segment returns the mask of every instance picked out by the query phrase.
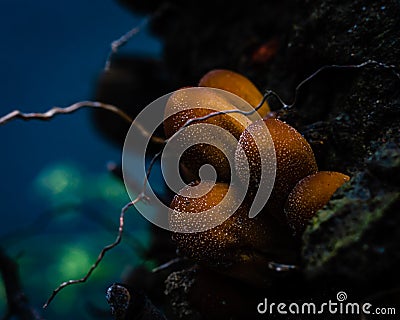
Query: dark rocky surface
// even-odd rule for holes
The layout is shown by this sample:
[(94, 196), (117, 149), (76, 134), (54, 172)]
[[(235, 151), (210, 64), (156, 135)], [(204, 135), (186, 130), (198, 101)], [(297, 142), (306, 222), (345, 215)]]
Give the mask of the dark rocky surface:
[[(249, 1), (230, 4), (218, 0), (211, 2), (181, 1), (157, 1), (119, 0), (122, 4), (135, 12), (149, 14), (158, 12), (151, 23), (151, 29), (164, 43), (163, 61), (151, 64), (150, 69), (135, 67), (141, 62), (137, 59), (118, 61), (118, 68), (138, 82), (122, 81), (117, 77), (117, 91), (109, 91), (114, 79), (103, 82), (97, 95), (105, 101), (121, 105), (133, 115), (137, 112), (133, 102), (149, 101), (159, 94), (188, 85), (195, 85), (203, 74), (214, 68), (228, 68), (246, 75), (262, 90), (273, 89), (288, 103), (293, 100), (296, 85), (323, 65), (341, 65), (358, 64), (372, 59), (395, 69), (371, 65), (356, 69), (329, 69), (318, 75), (301, 88), (295, 107), (281, 117), (304, 135), (313, 148), (320, 170), (334, 170), (350, 175), (352, 180), (341, 188), (313, 221), (303, 237), (301, 269), (296, 275), (280, 276), (268, 290), (248, 289), (252, 294), (243, 293), (243, 284), (223, 280), (220, 289), (225, 287), (231, 293), (225, 303), (236, 301), (235, 289), (246, 300), (253, 296), (252, 302), (243, 304), (253, 316), (260, 296), (270, 295), (294, 301), (307, 301), (307, 297), (316, 301), (334, 300), (337, 292), (341, 290), (348, 292), (350, 301), (364, 301), (384, 305), (400, 306), (400, 279), (397, 271), (400, 260), (400, 237), (397, 229), (400, 225), (400, 80), (400, 3), (396, 1)], [(205, 303), (200, 299), (201, 295), (179, 286), (196, 283), (196, 279), (209, 279), (201, 272), (194, 272), (189, 265), (187, 271), (171, 270), (179, 273), (167, 279), (168, 296), (182, 304), (177, 307), (171, 306), (171, 300), (158, 301), (170, 318), (201, 319), (241, 319), (246, 312), (240, 313), (228, 308), (217, 308), (224, 302), (217, 297), (214, 305)], [(121, 143), (121, 134), (107, 126), (98, 122), (108, 136)], [(203, 295), (209, 294), (210, 286), (204, 285), (199, 289)], [(274, 111), (281, 107), (271, 99), (270, 104)], [(163, 291), (165, 286), (161, 283), (152, 290)], [(171, 250), (171, 259), (176, 255)], [(289, 319), (302, 319), (294, 316)]]

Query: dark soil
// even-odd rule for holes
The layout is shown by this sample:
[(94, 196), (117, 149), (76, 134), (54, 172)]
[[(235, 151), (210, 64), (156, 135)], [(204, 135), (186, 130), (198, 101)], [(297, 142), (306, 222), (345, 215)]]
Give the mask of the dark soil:
[[(113, 63), (113, 76), (105, 75), (101, 81), (97, 95), (100, 100), (117, 104), (133, 115), (139, 112), (137, 105), (144, 105), (160, 95), (184, 86), (195, 86), (203, 74), (214, 68), (227, 68), (246, 75), (262, 90), (275, 90), (287, 104), (293, 101), (296, 86), (320, 67), (326, 65), (351, 65), (373, 60), (382, 65), (370, 64), (362, 68), (328, 69), (318, 75), (301, 88), (296, 106), (280, 117), (305, 135), (313, 148), (320, 170), (333, 170), (351, 175), (351, 181), (338, 191), (304, 235), (301, 272), (288, 276), (277, 275), (270, 288), (261, 290), (246, 286), (189, 263), (181, 264), (170, 270), (154, 284), (151, 273), (146, 275), (153, 286), (140, 285), (170, 319), (238, 319), (256, 317), (256, 305), (266, 296), (285, 301), (319, 301), (336, 300), (337, 291), (347, 291), (350, 302), (368, 301), (376, 306), (400, 306), (400, 278), (397, 271), (400, 260), (399, 218), (400, 198), (400, 1), (312, 1), (249, 1), (233, 3), (219, 1), (190, 1), (120, 0), (123, 5), (136, 13), (155, 14), (150, 25), (151, 31), (163, 41), (164, 49), (161, 61), (150, 61), (140, 57), (117, 57)], [(122, 143), (127, 128), (98, 112), (94, 119), (105, 135), (118, 143)], [(163, 253), (163, 261), (176, 255), (171, 245)], [(270, 105), (274, 111), (282, 107), (271, 98)], [(167, 283), (167, 296), (159, 296), (165, 289), (164, 281), (170, 272)], [(157, 261), (157, 251), (152, 250), (153, 258)], [(138, 319), (133, 315), (128, 315), (127, 319)], [(286, 319), (303, 319), (295, 316)]]

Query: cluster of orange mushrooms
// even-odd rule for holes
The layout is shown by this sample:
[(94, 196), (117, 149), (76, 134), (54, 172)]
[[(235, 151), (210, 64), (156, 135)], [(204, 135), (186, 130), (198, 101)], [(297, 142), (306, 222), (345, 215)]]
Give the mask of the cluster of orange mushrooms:
[[(250, 133), (257, 131), (257, 123), (248, 123), (247, 128), (241, 121), (235, 121), (235, 116), (222, 114), (205, 119), (204, 122), (220, 126), (232, 134), (244, 151), (250, 168), (250, 182), (246, 198), (237, 210), (223, 223), (206, 231), (191, 233), (174, 232), (173, 237), (181, 254), (201, 263), (216, 267), (229, 265), (233, 275), (241, 277), (243, 268), (235, 266), (245, 265), (250, 271), (250, 279), (257, 273), (257, 269), (253, 274), (251, 270), (265, 267), (265, 263), (272, 261), (287, 263), (297, 263), (299, 239), (313, 216), (324, 206), (339, 187), (349, 180), (348, 176), (338, 172), (319, 171), (312, 149), (302, 135), (291, 126), (271, 116), (269, 105), (265, 102), (257, 111), (267, 127), (273, 142), (276, 156), (276, 176), (272, 192), (263, 210), (255, 218), (249, 218), (249, 209), (254, 198), (254, 194), (259, 187), (257, 181), (261, 171), (260, 155)], [(196, 214), (218, 205), (227, 193), (231, 174), (237, 174), (238, 170), (232, 173), (228, 162), (217, 148), (206, 144), (200, 144), (187, 151), (181, 158), (182, 165), (186, 168), (186, 176), (192, 186), (196, 184), (197, 171), (202, 164), (209, 163), (216, 169), (218, 181), (208, 193), (198, 198), (190, 198), (184, 190), (175, 196), (170, 206), (172, 211)], [(222, 89), (235, 94), (256, 108), (264, 96), (249, 79), (235, 72), (227, 70), (213, 70), (204, 75), (197, 86)], [(233, 107), (221, 98), (211, 95), (204, 97), (202, 108), (184, 109), (165, 119), (164, 126), (166, 137), (171, 137), (190, 119), (202, 117), (215, 111), (215, 105), (220, 110), (229, 110)], [(178, 109), (190, 102), (172, 96), (166, 108)], [(240, 165), (240, 158), (235, 162)]]

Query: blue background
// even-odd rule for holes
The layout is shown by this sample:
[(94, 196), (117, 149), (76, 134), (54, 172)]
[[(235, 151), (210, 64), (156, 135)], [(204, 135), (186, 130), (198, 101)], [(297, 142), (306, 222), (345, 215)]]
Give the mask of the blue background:
[[(120, 208), (129, 200), (123, 187), (106, 171), (107, 161), (120, 162), (121, 150), (103, 140), (93, 127), (87, 110), (82, 110), (70, 115), (61, 115), (48, 122), (16, 120), (0, 127), (0, 197), (1, 203), (0, 244), (19, 264), (24, 288), (33, 306), (39, 309), (53, 288), (69, 277), (81, 277), (96, 257), (102, 246), (113, 241), (116, 234), (116, 225), (97, 223), (96, 214), (103, 220), (109, 220), (117, 223)], [(110, 50), (110, 43), (139, 23), (143, 17), (135, 16), (112, 0), (92, 1), (84, 0), (54, 1), (0, 0), (0, 76), (0, 116), (16, 109), (26, 112), (43, 112), (54, 106), (64, 107), (78, 101), (92, 99), (96, 83)], [(101, 309), (107, 309), (103, 293), (109, 281), (118, 281), (128, 269), (139, 263), (150, 263), (141, 260), (128, 244), (124, 243), (121, 247), (107, 255), (104, 263), (88, 283), (65, 289), (43, 315), (47, 319), (89, 319), (86, 306), (91, 303)], [(138, 53), (144, 55), (157, 56), (161, 55), (161, 44), (144, 29), (122, 49), (120, 53)], [(147, 240), (146, 223), (134, 211), (129, 218), (133, 241), (146, 246)], [(4, 313), (6, 305), (4, 289), (0, 284), (0, 315)], [(66, 205), (67, 210), (59, 210)]]

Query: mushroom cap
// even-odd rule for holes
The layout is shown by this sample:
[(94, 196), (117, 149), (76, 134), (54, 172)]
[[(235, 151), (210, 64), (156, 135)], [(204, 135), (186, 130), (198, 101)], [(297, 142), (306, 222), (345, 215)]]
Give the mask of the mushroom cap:
[[(289, 125), (277, 119), (271, 118), (263, 120), (269, 131), (274, 146), (276, 161), (276, 174), (273, 188), (267, 204), (268, 209), (267, 212), (275, 215), (279, 220), (285, 220), (284, 217), (283, 207), (290, 192), (299, 180), (307, 176), (314, 173), (318, 170), (314, 154), (309, 144), (299, 132)], [(249, 192), (255, 194), (258, 190), (253, 186), (264, 188), (258, 185), (261, 173), (261, 167), (260, 163), (261, 159), (259, 152), (266, 152), (268, 151), (258, 149), (251, 133), (259, 124), (255, 122), (248, 127), (241, 135), (239, 142), (244, 151), (239, 152), (240, 148), (237, 149), (235, 161), (236, 170), (241, 181), (245, 181), (241, 176), (241, 167), (245, 161), (244, 157), (247, 156), (247, 160), (250, 168), (250, 177)]]
[(275, 221), (271, 220), (268, 224), (263, 220), (248, 217), (248, 208), (246, 202), (242, 203), (234, 213), (222, 211), (229, 210), (229, 206), (237, 201), (234, 191), (226, 200), (228, 205), (220, 205), (221, 202), (228, 194), (229, 185), (225, 183), (216, 183), (208, 193), (198, 198), (194, 198), (190, 197), (190, 188), (198, 183), (193, 183), (182, 189), (174, 198), (170, 206), (170, 224), (171, 230), (178, 228), (182, 230), (182, 224), (190, 224), (190, 228), (200, 217), (192, 218), (193, 215), (203, 215), (205, 210), (216, 208), (212, 211), (210, 216), (201, 216), (200, 220), (205, 219), (207, 223), (213, 219), (220, 219), (222, 213), (222, 217), (227, 218), (218, 225), (205, 231), (189, 233), (174, 232), (172, 237), (181, 253), (197, 261), (207, 263), (213, 265), (217, 265), (226, 262), (235, 263), (243, 262), (244, 257), (254, 252), (270, 252), (279, 248), (276, 244), (281, 234), (275, 229)]
[[(169, 138), (184, 126), (186, 122), (192, 119), (206, 116), (211, 113), (238, 109), (248, 111), (251, 109), (248, 103), (221, 90), (217, 90), (206, 88), (192, 87), (190, 88), (185, 88), (175, 91), (169, 98), (166, 104), (164, 114), (164, 130), (167, 138)], [(223, 114), (214, 116), (204, 120), (193, 122), (196, 123), (206, 123), (218, 125), (231, 132), (235, 137), (239, 138), (241, 134), (244, 130), (251, 122), (249, 118), (239, 113), (233, 113), (229, 114)]]
[[(251, 105), (255, 108), (259, 105), (263, 98), (262, 94), (253, 83), (246, 77), (240, 74), (230, 70), (222, 69), (216, 69), (210, 71), (203, 76), (200, 80), (198, 85), (202, 87), (210, 87), (222, 89), (230, 92), (235, 94), (245, 100)], [(265, 101), (258, 111), (261, 117), (265, 117), (270, 111), (269, 105)]]
[[(188, 126), (192, 130), (192, 134), (179, 134), (179, 138), (185, 145), (192, 145), (182, 155), (181, 162), (190, 172), (196, 175), (202, 165), (209, 164), (214, 168), (220, 181), (229, 181), (231, 176), (231, 171), (229, 163), (229, 159), (234, 157), (237, 141), (244, 130), (251, 122), (250, 118), (240, 113), (231, 113), (213, 116), (207, 119), (194, 122)], [(245, 101), (225, 91), (209, 88), (200, 88), (196, 87), (179, 90), (173, 93), (168, 100), (165, 108), (164, 127), (166, 137), (169, 138), (177, 132), (191, 119), (207, 116), (211, 113), (238, 109), (247, 111), (251, 110), (251, 106)], [(216, 126), (231, 134), (234, 139), (230, 139), (226, 134), (217, 133), (217, 128), (202, 126), (196, 124), (206, 124)]]
[(350, 177), (342, 173), (330, 171), (320, 171), (308, 176), (299, 181), (290, 193), (286, 202), (285, 211), (287, 218), (289, 224), (296, 234), (301, 234), (305, 229), (311, 218), (327, 203), (338, 188), (342, 186), (345, 182), (349, 181)]

